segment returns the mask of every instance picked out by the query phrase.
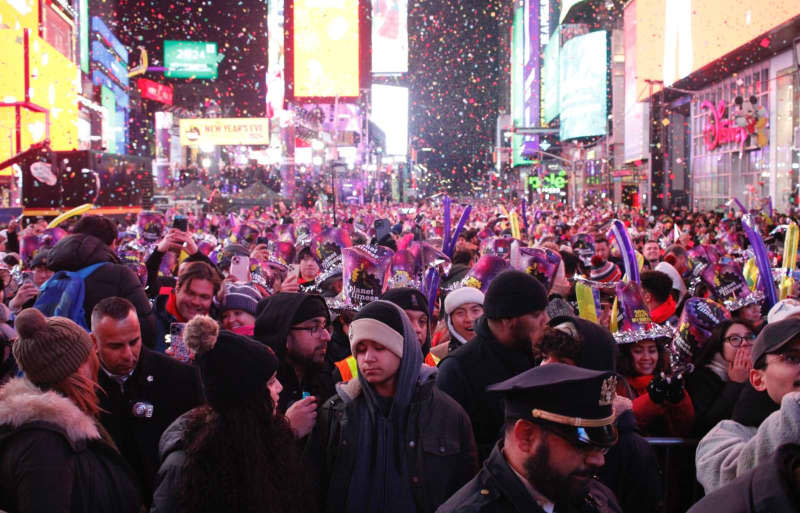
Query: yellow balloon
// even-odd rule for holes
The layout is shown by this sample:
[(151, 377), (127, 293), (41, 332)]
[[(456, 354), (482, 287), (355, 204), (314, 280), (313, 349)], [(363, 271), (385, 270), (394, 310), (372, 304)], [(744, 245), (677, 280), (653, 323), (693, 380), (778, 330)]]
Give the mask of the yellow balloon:
[(94, 205), (90, 203), (86, 203), (61, 214), (55, 218), (48, 224), (48, 228), (54, 228), (67, 219), (74, 216), (80, 215), (94, 208)]

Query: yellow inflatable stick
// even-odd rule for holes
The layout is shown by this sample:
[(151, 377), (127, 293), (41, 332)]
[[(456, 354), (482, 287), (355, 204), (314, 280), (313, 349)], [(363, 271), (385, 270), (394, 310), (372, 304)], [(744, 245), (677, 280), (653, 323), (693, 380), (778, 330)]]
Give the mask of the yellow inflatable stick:
[(47, 228), (54, 228), (64, 221), (74, 216), (80, 215), (94, 208), (94, 205), (90, 203), (86, 203), (61, 214), (55, 218), (48, 224)]

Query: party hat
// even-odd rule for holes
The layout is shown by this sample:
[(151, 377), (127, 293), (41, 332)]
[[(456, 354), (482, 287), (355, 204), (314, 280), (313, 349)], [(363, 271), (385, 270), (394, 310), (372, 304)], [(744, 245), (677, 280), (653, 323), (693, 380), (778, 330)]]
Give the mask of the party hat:
[(345, 296), (354, 307), (358, 308), (378, 299), (388, 287), (388, 280), (394, 253), (391, 249), (377, 245), (370, 246), (362, 245), (349, 248), (342, 248), (343, 291)]
[(634, 343), (644, 340), (652, 340), (664, 337), (670, 337), (674, 334), (671, 328), (654, 323), (643, 300), (641, 287), (637, 282), (619, 282), (616, 286), (616, 295), (618, 300), (621, 320), (618, 324), (618, 329), (614, 334), (615, 341), (621, 344)]
[(479, 289), (485, 294), (492, 280), (503, 271), (510, 267), (507, 261), (503, 257), (495, 255), (483, 255), (469, 271), (462, 281), (462, 286), (470, 286)]

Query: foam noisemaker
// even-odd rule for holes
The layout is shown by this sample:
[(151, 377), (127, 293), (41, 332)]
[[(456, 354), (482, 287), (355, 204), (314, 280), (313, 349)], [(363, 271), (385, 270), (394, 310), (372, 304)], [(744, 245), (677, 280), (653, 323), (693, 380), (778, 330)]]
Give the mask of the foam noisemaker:
[(523, 223), (523, 228), (527, 237), (529, 233), (529, 225), (527, 215), (527, 200), (523, 197), (521, 204), (521, 215)]
[(521, 239), (520, 226), (518, 217), (516, 211), (511, 211), (510, 218), (511, 229), (512, 233), (512, 237), (516, 239)]
[(442, 246), (443, 250), (449, 248), (451, 243), (451, 236), (453, 235), (450, 230), (451, 228), (451, 201), (448, 195), (443, 198), (444, 222), (443, 244)]
[(581, 281), (576, 281), (575, 288), (576, 296), (578, 307), (579, 316), (584, 319), (598, 324), (600, 307), (599, 294), (598, 290)]
[(771, 308), (778, 300), (774, 282), (771, 278), (772, 274), (770, 264), (765, 245), (762, 238), (758, 232), (757, 226), (751, 214), (745, 214), (742, 218), (742, 225), (746, 235), (752, 247), (759, 273), (762, 278), (759, 282), (761, 288), (764, 295), (766, 307)]
[(94, 205), (90, 203), (86, 203), (61, 214), (52, 220), (47, 226), (47, 228), (55, 228), (64, 221), (72, 217), (80, 215), (94, 208)]
[(613, 236), (619, 248), (625, 269), (625, 280), (636, 283), (640, 282), (638, 265), (634, 247), (627, 231), (623, 223), (619, 219), (615, 219), (612, 223), (609, 233)]
[(791, 292), (794, 281), (791, 274), (796, 269), (796, 264), (798, 245), (798, 236), (800, 232), (796, 223), (792, 222), (787, 229), (784, 242), (783, 266), (786, 272), (786, 276), (780, 281), (780, 300), (787, 298)]

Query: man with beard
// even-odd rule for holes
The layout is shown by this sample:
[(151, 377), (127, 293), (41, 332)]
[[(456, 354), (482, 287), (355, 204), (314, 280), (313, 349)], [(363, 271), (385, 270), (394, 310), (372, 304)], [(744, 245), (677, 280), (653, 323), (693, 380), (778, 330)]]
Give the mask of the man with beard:
[(617, 441), (613, 404), (617, 379), (612, 372), (590, 370), (559, 363), (553, 363), (529, 370), (505, 381), (489, 387), (490, 391), (503, 393), (505, 401), (505, 435), (495, 446), (478, 475), (438, 509), (437, 513), (468, 511), (485, 513), (513, 511), (541, 513), (598, 512), (622, 512), (612, 492), (592, 477), (604, 463), (604, 455)]
[(330, 339), (330, 315), (327, 305), (321, 296), (302, 293), (288, 293), (282, 292), (269, 297), (258, 303), (254, 337), (272, 348), (280, 362), (276, 377), (283, 387), (278, 403), (278, 410), (288, 417), (298, 437), (303, 438), (314, 426), (318, 405), (335, 394), (333, 379), (328, 370), (325, 357)]
[(437, 386), (460, 403), (470, 417), (481, 459), (486, 457), (501, 434), (504, 418), (502, 401), (498, 395), (486, 393), (486, 386), (509, 378), (529, 369), (535, 364), (534, 345), (539, 343), (549, 320), (545, 309), (547, 305), (547, 294), (543, 285), (531, 275), (520, 271), (510, 270), (501, 273), (491, 282), (485, 295), (484, 314), (475, 324), (475, 336), (467, 343), (450, 354), (440, 362)]

